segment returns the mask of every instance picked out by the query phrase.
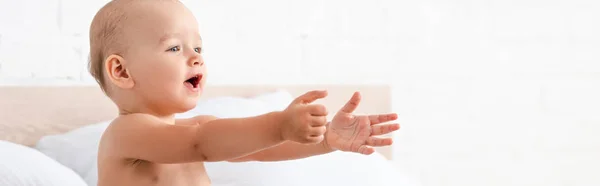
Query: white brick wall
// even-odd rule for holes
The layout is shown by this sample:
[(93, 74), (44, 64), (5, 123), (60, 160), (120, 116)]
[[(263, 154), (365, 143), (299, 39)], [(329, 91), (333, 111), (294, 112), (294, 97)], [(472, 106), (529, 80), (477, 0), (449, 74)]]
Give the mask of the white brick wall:
[(486, 0), (482, 1), (402, 1), (393, 11), (389, 11), (390, 28), (398, 34), (392, 34), (393, 59), (397, 61), (395, 75), (395, 108), (401, 115), (403, 130), (396, 135), (395, 157), (398, 165), (426, 185), (462, 186), (467, 185), (538, 185), (551, 186), (575, 185), (579, 186), (600, 185), (600, 159), (600, 137), (599, 96), (600, 86), (600, 14), (596, 10), (600, 7), (600, 3), (588, 0), (564, 1), (542, 1), (536, 0), (514, 1)]
[[(535, 0), (419, 1), (378, 0), (374, 1), (311, 0), (307, 1), (273, 0), (244, 1), (240, 0), (203, 1), (185, 0), (200, 20), (211, 77), (209, 81), (216, 84), (240, 84), (389, 83), (394, 85), (394, 104), (404, 128), (396, 134), (395, 163), (426, 186), (514, 185), (575, 186), (600, 185), (600, 115), (600, 12), (600, 3), (592, 0), (550, 1)], [(18, 1), (0, 0), (0, 84), (14, 84), (93, 83), (85, 70), (87, 28), (94, 13), (107, 0), (40, 0)]]

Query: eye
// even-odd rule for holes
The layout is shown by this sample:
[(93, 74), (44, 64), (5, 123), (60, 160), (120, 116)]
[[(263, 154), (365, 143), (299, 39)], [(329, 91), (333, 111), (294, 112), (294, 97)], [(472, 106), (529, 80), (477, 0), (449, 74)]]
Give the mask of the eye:
[(195, 52), (200, 53), (202, 52), (202, 48), (200, 47), (196, 47), (198, 48), (194, 48)]
[(176, 52), (180, 50), (180, 47), (179, 46), (175, 46), (175, 47), (170, 48), (166, 51), (172, 52)]

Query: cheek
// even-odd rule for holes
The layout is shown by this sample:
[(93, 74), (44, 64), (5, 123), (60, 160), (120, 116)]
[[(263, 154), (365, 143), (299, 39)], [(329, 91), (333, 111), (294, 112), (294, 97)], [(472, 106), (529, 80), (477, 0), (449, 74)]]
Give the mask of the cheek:
[(164, 68), (150, 62), (147, 63), (138, 66), (138, 68), (133, 69), (135, 73), (133, 75), (135, 80), (139, 82), (147, 82), (150, 80), (154, 81), (157, 77), (161, 76), (162, 74), (160, 69)]
[(209, 74), (206, 68), (206, 66), (204, 66), (201, 71), (203, 75), (203, 77), (201, 81), (203, 85), (207, 80), (207, 79), (209, 76)]
[(163, 62), (156, 60), (151, 61), (146, 61), (132, 69), (133, 77), (137, 84), (147, 88), (164, 86), (168, 86), (169, 84), (173, 84), (174, 81), (180, 79), (180, 70), (178, 66), (167, 62)]

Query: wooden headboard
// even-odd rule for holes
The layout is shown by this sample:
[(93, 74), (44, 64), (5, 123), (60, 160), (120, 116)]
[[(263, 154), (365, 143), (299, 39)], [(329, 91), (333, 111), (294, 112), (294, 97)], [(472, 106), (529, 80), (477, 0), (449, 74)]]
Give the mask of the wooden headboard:
[[(97, 86), (0, 86), (0, 139), (30, 146), (34, 145), (42, 136), (63, 133), (87, 125), (112, 119), (117, 115), (116, 107), (101, 91)], [(332, 116), (351, 96), (354, 91), (360, 91), (363, 99), (356, 112), (366, 114), (391, 113), (390, 88), (384, 85), (284, 85), (280, 86), (274, 85), (217, 85), (207, 87), (201, 99), (205, 99), (220, 96), (241, 96), (245, 97), (280, 89), (289, 91), (292, 95), (297, 96), (311, 90), (328, 90), (330, 96), (316, 102), (326, 105)], [(391, 160), (391, 147), (383, 147), (376, 150)]]

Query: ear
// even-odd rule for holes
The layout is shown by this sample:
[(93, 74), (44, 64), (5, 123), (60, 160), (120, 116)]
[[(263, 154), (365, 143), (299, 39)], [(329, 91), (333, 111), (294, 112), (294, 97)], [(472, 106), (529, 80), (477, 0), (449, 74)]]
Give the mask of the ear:
[(129, 72), (125, 66), (124, 65), (125, 60), (121, 56), (112, 54), (113, 55), (108, 56), (104, 64), (105, 65), (106, 75), (110, 82), (118, 87), (125, 89), (131, 88), (134, 86), (134, 82)]

